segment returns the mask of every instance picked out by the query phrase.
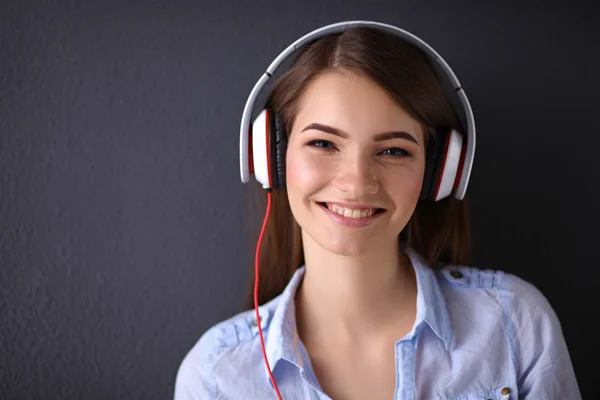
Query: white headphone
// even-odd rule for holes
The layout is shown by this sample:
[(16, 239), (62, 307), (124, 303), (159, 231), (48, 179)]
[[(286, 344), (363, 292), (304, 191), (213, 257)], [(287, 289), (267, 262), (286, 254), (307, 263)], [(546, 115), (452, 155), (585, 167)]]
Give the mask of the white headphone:
[(269, 80), (283, 63), (294, 55), (305, 45), (323, 36), (339, 33), (354, 27), (373, 27), (402, 38), (422, 50), (428, 58), (441, 81), (442, 85), (466, 131), (466, 135), (454, 130), (445, 133), (428, 152), (426, 169), (421, 199), (441, 200), (454, 192), (454, 197), (462, 201), (467, 188), (472, 168), (475, 149), (476, 134), (473, 113), (466, 95), (454, 73), (449, 66), (433, 48), (416, 36), (395, 26), (371, 21), (347, 21), (324, 26), (301, 37), (279, 54), (254, 86), (247, 100), (242, 116), (240, 130), (240, 170), (242, 183), (247, 183), (252, 172), (265, 189), (285, 187), (285, 152), (287, 144), (287, 136), (283, 127), (275, 113), (265, 108), (264, 104), (257, 104), (257, 99)]

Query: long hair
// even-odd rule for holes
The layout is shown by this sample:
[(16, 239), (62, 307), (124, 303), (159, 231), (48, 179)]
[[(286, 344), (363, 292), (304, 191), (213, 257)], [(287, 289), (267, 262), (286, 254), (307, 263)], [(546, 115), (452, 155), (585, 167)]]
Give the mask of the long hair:
[[(303, 48), (291, 66), (275, 83), (266, 104), (279, 116), (289, 134), (292, 130), (300, 98), (308, 84), (319, 74), (326, 71), (343, 70), (355, 72), (371, 79), (379, 85), (407, 112), (422, 125), (426, 145), (440, 128), (452, 128), (465, 132), (431, 65), (421, 50), (399, 38), (372, 28), (364, 27), (355, 27), (344, 32), (324, 37)], [(470, 231), (466, 196), (462, 201), (450, 196), (439, 201), (419, 201), (413, 214), (407, 225), (399, 235), (399, 239), (423, 256), (432, 268), (444, 263), (467, 265), (471, 262)], [(304, 264), (304, 258), (300, 227), (293, 217), (285, 190), (273, 189), (271, 211), (260, 250), (259, 304), (264, 304), (281, 293), (298, 267)], [(254, 308), (254, 273), (252, 275), (245, 303), (246, 308)], [(266, 202), (266, 192), (259, 186), (258, 203), (263, 215)], [(257, 233), (252, 238), (254, 245), (259, 237)]]

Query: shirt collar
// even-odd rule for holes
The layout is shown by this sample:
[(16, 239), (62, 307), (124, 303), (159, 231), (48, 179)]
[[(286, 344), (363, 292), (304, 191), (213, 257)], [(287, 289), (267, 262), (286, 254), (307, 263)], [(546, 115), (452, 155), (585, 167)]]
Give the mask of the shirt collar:
[[(269, 324), (268, 332), (265, 347), (267, 357), (271, 371), (274, 371), (277, 362), (283, 359), (292, 363), (298, 367), (301, 371), (305, 371), (305, 360), (309, 359), (299, 339), (296, 323), (295, 308), (295, 295), (298, 287), (301, 282), (304, 275), (305, 267), (301, 265), (294, 273), (288, 284), (279, 297), (279, 301), (274, 312)], [(267, 380), (271, 378), (266, 370)], [(316, 377), (314, 381), (316, 384)]]
[[(305, 265), (297, 269), (284, 290), (279, 297), (278, 303), (269, 324), (268, 334), (265, 345), (266, 352), (270, 367), (273, 372), (277, 362), (283, 359), (293, 363), (302, 371), (312, 375), (311, 368), (305, 368), (308, 358), (305, 348), (301, 344), (296, 326), (295, 305), (294, 300), (297, 289), (304, 275)], [(417, 295), (416, 318), (412, 329), (405, 338), (410, 339), (415, 335), (419, 327), (424, 321), (444, 343), (446, 350), (450, 348), (452, 337), (452, 329), (445, 299), (440, 287), (435, 273), (427, 264), (423, 257), (411, 248), (403, 246), (404, 251), (411, 261), (415, 272), (417, 283)], [(315, 376), (305, 376), (317, 386)], [(269, 380), (268, 370), (264, 372)]]
[(415, 322), (412, 330), (409, 335), (413, 336), (417, 327), (424, 321), (444, 343), (446, 350), (450, 349), (453, 333), (449, 314), (444, 294), (441, 289), (436, 274), (421, 255), (411, 248), (404, 248), (405, 253), (409, 256), (414, 268), (417, 281), (417, 309)]

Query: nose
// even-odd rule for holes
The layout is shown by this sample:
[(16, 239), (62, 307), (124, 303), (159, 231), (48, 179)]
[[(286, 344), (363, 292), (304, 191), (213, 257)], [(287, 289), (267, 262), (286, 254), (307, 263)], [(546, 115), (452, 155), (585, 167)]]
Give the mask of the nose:
[(347, 193), (349, 198), (358, 199), (364, 198), (367, 195), (375, 194), (379, 189), (379, 182), (376, 169), (375, 161), (366, 155), (359, 154), (345, 157), (340, 161), (336, 181), (336, 185), (340, 191)]

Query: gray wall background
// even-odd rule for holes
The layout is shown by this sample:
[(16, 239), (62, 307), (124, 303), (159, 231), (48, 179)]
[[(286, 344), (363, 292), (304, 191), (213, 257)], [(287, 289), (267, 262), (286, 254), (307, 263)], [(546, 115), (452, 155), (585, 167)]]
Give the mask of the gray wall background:
[(242, 107), (251, 88), (273, 58), (295, 38), (321, 25), (347, 19), (373, 19), (398, 25), (426, 39), (453, 67), (473, 104), (479, 136), (470, 192), (476, 262), (480, 267), (507, 270), (533, 282), (546, 294), (560, 317), (584, 397), (597, 393), (598, 371), (597, 332), (590, 325), (598, 315), (598, 242), (600, 169), (597, 165), (599, 68), (597, 6), (581, 1), (546, 2), (418, 1), (217, 1), (5, 1), (0, 2), (0, 381), (0, 399), (171, 399), (175, 375), (182, 357), (209, 326), (239, 311), (250, 273), (253, 248), (248, 237), (248, 188), (239, 182), (238, 129)]

